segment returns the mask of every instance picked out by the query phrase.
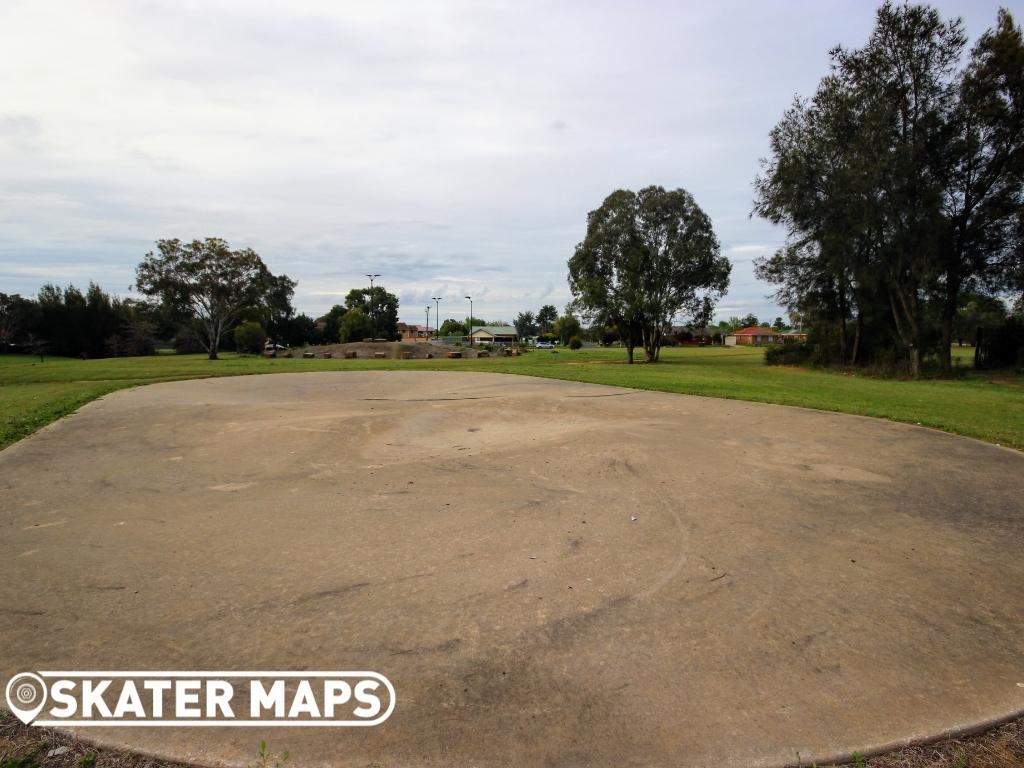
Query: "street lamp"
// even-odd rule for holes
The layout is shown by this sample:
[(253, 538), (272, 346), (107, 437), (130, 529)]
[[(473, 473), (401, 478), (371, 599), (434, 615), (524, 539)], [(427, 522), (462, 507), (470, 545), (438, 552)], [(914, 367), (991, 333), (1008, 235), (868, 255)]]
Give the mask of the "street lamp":
[(429, 337), (429, 317), (430, 309), (429, 305), (425, 308), (426, 314), (426, 323), (425, 332), (427, 337)]
[(435, 302), (435, 340), (439, 339), (439, 301), (442, 300), (442, 297), (431, 297)]
[(473, 304), (472, 297), (467, 295), (465, 298), (470, 301), (470, 317), (469, 342), (472, 346), (474, 344), (473, 335), (472, 337), (473, 329), (473, 322), (474, 318), (473, 313)]
[(375, 339), (377, 335), (377, 330), (375, 320), (374, 305), (373, 282), (375, 278), (380, 277), (380, 274), (375, 274), (365, 273), (370, 280), (370, 295), (369, 299), (371, 323), (373, 331), (372, 334)]

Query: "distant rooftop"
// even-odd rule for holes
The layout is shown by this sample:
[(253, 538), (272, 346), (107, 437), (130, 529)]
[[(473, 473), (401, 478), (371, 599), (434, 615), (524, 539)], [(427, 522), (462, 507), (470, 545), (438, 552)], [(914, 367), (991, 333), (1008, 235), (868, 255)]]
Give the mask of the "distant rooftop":
[(734, 331), (732, 335), (776, 335), (781, 333), (781, 331), (777, 331), (767, 326), (748, 326)]

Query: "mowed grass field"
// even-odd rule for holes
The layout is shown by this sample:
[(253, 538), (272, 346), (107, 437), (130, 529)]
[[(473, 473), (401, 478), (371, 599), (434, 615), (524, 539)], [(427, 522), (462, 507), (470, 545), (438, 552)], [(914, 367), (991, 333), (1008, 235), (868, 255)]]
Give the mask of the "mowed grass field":
[[(269, 359), (225, 353), (220, 361), (210, 361), (201, 355), (159, 355), (150, 357), (91, 360), (48, 358), (43, 363), (29, 356), (0, 356), (0, 447), (5, 447), (95, 398), (119, 389), (159, 382), (204, 377), (310, 371), (377, 370), (459, 370), (519, 374), (696, 395), (782, 404), (877, 417), (919, 424), (1024, 450), (1024, 377), (1018, 374), (969, 372), (955, 380), (892, 380), (799, 368), (770, 367), (763, 364), (763, 350), (736, 348), (665, 348), (660, 364), (626, 366), (622, 349), (535, 351), (513, 358), (494, 357), (476, 360), (339, 360)], [(970, 350), (955, 350), (969, 366)]]

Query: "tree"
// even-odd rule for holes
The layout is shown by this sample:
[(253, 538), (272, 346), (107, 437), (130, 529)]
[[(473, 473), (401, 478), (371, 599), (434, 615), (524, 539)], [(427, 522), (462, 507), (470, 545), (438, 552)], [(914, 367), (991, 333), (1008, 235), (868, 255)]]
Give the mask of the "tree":
[[(275, 276), (271, 275), (268, 280), (266, 296), (266, 301), (259, 318), (269, 337), (277, 343), (288, 343), (287, 336), (293, 336), (299, 327), (292, 322), (295, 316), (295, 311), (291, 301), (294, 294), (294, 290), (297, 283), (285, 275)], [(304, 343), (308, 338), (304, 338), (296, 343)]]
[[(840, 363), (857, 362), (864, 347), (899, 351), (916, 377), (926, 352), (936, 351), (943, 370), (950, 371), (953, 328), (962, 292), (982, 288), (992, 291), (1010, 288), (1020, 271), (1024, 200), (1024, 42), (1009, 13), (1000, 11), (996, 27), (982, 35), (965, 66), (959, 69), (967, 42), (959, 20), (944, 21), (932, 7), (886, 3), (877, 12), (874, 30), (863, 48), (832, 50), (833, 72), (822, 79), (812, 99), (796, 100), (770, 135), (772, 154), (756, 184), (755, 212), (789, 229), (789, 241), (773, 256), (756, 262), (759, 276), (779, 286), (775, 298), (812, 331), (818, 348), (836, 347)], [(853, 323), (853, 344), (849, 350), (847, 326)]]
[(758, 326), (761, 324), (757, 316), (752, 313), (747, 313), (749, 314), (739, 320), (740, 326), (738, 327)]
[(11, 295), (0, 293), (0, 351), (5, 351), (16, 344), (28, 331), (32, 324), (36, 309), (34, 303), (16, 294)]
[[(316, 335), (315, 321), (306, 314), (298, 314), (276, 323), (273, 339), (276, 343), (280, 343), (289, 347), (298, 347), (312, 342)], [(338, 338), (337, 330), (333, 338)]]
[(962, 294), (953, 326), (953, 337), (960, 344), (967, 340), (976, 346), (983, 329), (991, 329), (1002, 325), (1007, 319), (1009, 315), (1007, 307), (1003, 300), (998, 297), (972, 292)]
[(344, 314), (339, 325), (339, 339), (341, 343), (345, 343), (361, 341), (367, 338), (373, 338), (373, 323), (370, 317), (365, 313), (361, 307), (355, 307)]
[(466, 336), (468, 333), (468, 324), (459, 321), (453, 318), (447, 318), (441, 325), (438, 331), (440, 336)]
[(722, 255), (709, 217), (701, 210), (689, 193), (682, 189), (668, 191), (655, 185), (638, 191), (618, 190), (607, 197), (600, 207), (588, 214), (587, 234), (569, 261), (569, 282), (576, 306), (593, 320), (615, 326), (627, 350), (628, 361), (632, 363), (635, 346), (643, 345), (647, 362), (658, 361), (664, 330), (680, 312), (707, 318), (715, 301), (727, 289), (731, 265)]
[(267, 335), (263, 328), (258, 322), (252, 321), (245, 321), (238, 324), (234, 330), (234, 338), (237, 351), (255, 354), (259, 354), (263, 349), (266, 343)]
[(1007, 10), (1000, 9), (995, 28), (986, 31), (978, 41), (956, 87), (957, 100), (948, 119), (950, 136), (941, 168), (947, 173), (943, 180), (942, 214), (947, 223), (946, 238), (940, 249), (940, 287), (942, 307), (942, 342), (939, 350), (943, 371), (951, 370), (951, 348), (962, 289), (982, 283), (997, 288), (1010, 286), (1010, 277), (1022, 264), (1021, 212), (1024, 207), (1024, 38)]
[(786, 325), (782, 317), (777, 317), (772, 324), (772, 328), (777, 331), (781, 331), (785, 329)]
[(319, 343), (337, 343), (339, 337), (341, 321), (349, 310), (345, 305), (334, 305), (327, 313), (316, 320), (316, 327), (319, 329), (317, 333)]
[(397, 296), (387, 292), (383, 286), (370, 287), (353, 289), (346, 295), (345, 305), (349, 310), (359, 308), (371, 321), (371, 331), (366, 337), (382, 338), (393, 340), (401, 340), (401, 333), (397, 330), (399, 304)]
[(553, 325), (552, 331), (559, 340), (562, 345), (568, 345), (572, 338), (578, 336), (581, 332), (581, 325), (578, 319), (570, 314), (559, 317)]
[(537, 329), (536, 317), (532, 311), (525, 311), (518, 314), (513, 321), (513, 325), (520, 340), (525, 340), (526, 338), (535, 334)]
[(537, 327), (538, 333), (550, 333), (554, 323), (558, 316), (558, 310), (552, 305), (548, 304), (541, 307), (536, 316), (535, 320)]
[(217, 237), (185, 243), (177, 239), (158, 240), (156, 253), (150, 251), (136, 269), (136, 287), (143, 294), (156, 297), (193, 319), (199, 327), (198, 339), (212, 361), (218, 359), (218, 350), (223, 337), (233, 326), (246, 309), (267, 307), (274, 278), (258, 255), (251, 249), (231, 250), (227, 242)]

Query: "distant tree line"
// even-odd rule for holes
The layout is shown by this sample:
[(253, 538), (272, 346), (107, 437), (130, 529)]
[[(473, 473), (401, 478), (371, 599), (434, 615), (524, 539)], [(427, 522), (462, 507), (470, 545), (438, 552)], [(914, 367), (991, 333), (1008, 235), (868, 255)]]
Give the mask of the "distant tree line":
[[(944, 21), (931, 6), (885, 4), (878, 10), (874, 30), (863, 48), (832, 50), (832, 68), (810, 99), (797, 99), (770, 134), (771, 155), (756, 183), (755, 213), (790, 230), (786, 246), (756, 264), (758, 276), (776, 286), (775, 300), (797, 316), (811, 335), (811, 351), (824, 362), (855, 364), (892, 360), (916, 377), (929, 358), (945, 373), (951, 370), (951, 346), (959, 334), (986, 345), (985, 330), (1005, 348), (987, 356), (993, 360), (1024, 355), (1024, 330), (1000, 298), (1024, 291), (1024, 39), (1009, 12), (1000, 9), (995, 26), (982, 34), (965, 60), (967, 41), (960, 20)], [(990, 309), (972, 330), (957, 325), (972, 313), (971, 303)]]
[(112, 296), (91, 282), (85, 293), (72, 285), (62, 288), (46, 283), (35, 298), (0, 293), (0, 350), (5, 351), (23, 351), (35, 354), (77, 357), (97, 357), (146, 355), (155, 352), (157, 335), (168, 328), (168, 319), (157, 304)]
[(343, 303), (335, 306), (315, 322), (309, 339), (310, 343), (345, 343), (359, 341), (370, 338), (401, 340), (401, 333), (397, 330), (399, 299), (382, 286), (377, 286), (353, 289), (348, 292)]
[(205, 351), (214, 360), (222, 347), (244, 346), (248, 350), (261, 352), (262, 342), (254, 345), (253, 325), (262, 339), (269, 337), (286, 344), (305, 343), (315, 326), (310, 318), (295, 314), (291, 301), (296, 283), (284, 275), (274, 276), (251, 249), (232, 250), (224, 240), (212, 238), (194, 241), (158, 240), (156, 251), (147, 254), (136, 271), (136, 287), (144, 299), (114, 297), (92, 282), (84, 293), (73, 285), (63, 288), (50, 284), (44, 285), (35, 298), (0, 294), (0, 350), (92, 358), (154, 354), (158, 346), (169, 345), (179, 352)]

